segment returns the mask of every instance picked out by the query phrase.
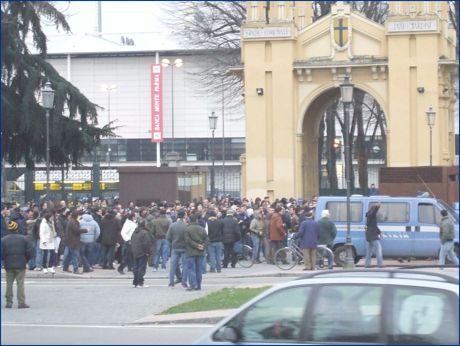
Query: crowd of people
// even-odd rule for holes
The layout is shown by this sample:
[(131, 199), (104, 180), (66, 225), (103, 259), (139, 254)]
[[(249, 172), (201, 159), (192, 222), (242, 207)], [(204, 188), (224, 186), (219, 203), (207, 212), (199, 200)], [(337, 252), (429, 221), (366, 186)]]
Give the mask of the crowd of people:
[[(153, 267), (153, 271), (166, 271), (169, 260), (169, 288), (179, 284), (189, 291), (201, 289), (202, 274), (208, 272), (221, 272), (223, 268), (235, 268), (237, 261), (237, 243), (248, 244), (252, 247), (253, 263), (273, 263), (273, 256), (277, 250), (286, 246), (287, 236), (291, 232), (304, 252), (304, 270), (316, 270), (316, 249), (318, 245), (325, 245), (332, 249), (337, 230), (327, 209), (321, 211), (321, 220), (314, 221), (316, 197), (309, 201), (283, 198), (270, 201), (268, 197), (252, 200), (227, 198), (221, 199), (201, 199), (184, 205), (180, 201), (156, 203), (140, 207), (131, 201), (125, 207), (117, 202), (110, 204), (103, 200), (68, 202), (64, 201), (44, 202), (40, 204), (30, 203), (22, 208), (16, 203), (2, 203), (2, 264), (7, 272), (7, 307), (11, 307), (13, 281), (17, 280), (19, 305), (26, 308), (23, 287), (26, 265), (28, 269), (53, 274), (58, 267), (64, 272), (78, 274), (99, 268), (105, 270), (116, 270), (123, 276), (126, 269), (133, 272), (133, 288), (145, 288), (144, 277), (148, 266)], [(377, 204), (366, 213), (367, 220), (366, 235), (367, 244), (365, 267), (370, 267), (372, 252), (376, 255), (378, 267), (383, 267), (382, 248), (380, 243), (381, 233), (377, 225), (377, 212), (381, 204)], [(444, 266), (444, 257), (451, 254), (452, 233), (447, 218), (443, 213), (444, 224), (441, 228), (441, 237), (444, 251), (439, 265)], [(328, 258), (329, 270), (333, 265), (333, 258)]]
[[(143, 259), (155, 270), (166, 271), (166, 262), (171, 261), (170, 287), (180, 282), (185, 287), (200, 288), (200, 279), (187, 278), (180, 269), (191, 267), (197, 272), (219, 272), (228, 266), (235, 267), (237, 259), (234, 249), (235, 242), (242, 241), (252, 244), (255, 263), (261, 263), (262, 259), (272, 264), (272, 254), (285, 244), (286, 232), (294, 232), (315, 206), (315, 198), (305, 203), (302, 199), (286, 198), (269, 201), (268, 197), (251, 200), (226, 198), (220, 199), (203, 199), (184, 204), (179, 201), (158, 203), (152, 202), (150, 206), (137, 207), (133, 201), (124, 206), (117, 202), (110, 205), (104, 200), (66, 202), (62, 201), (48, 201), (41, 204), (31, 203), (22, 207), (15, 203), (3, 203), (2, 208), (2, 237), (12, 231), (25, 236), (32, 246), (33, 254), (27, 264), (29, 269), (54, 274), (59, 266), (65, 272), (70, 272), (70, 266), (75, 274), (92, 271), (96, 268), (111, 270), (117, 269), (120, 274), (125, 274), (125, 268), (135, 273), (134, 286), (143, 287), (142, 275), (136, 272), (137, 268), (143, 267)], [(206, 238), (195, 244), (201, 233), (193, 223), (205, 230)], [(202, 263), (196, 262), (203, 256)], [(193, 264), (192, 257), (198, 257)]]

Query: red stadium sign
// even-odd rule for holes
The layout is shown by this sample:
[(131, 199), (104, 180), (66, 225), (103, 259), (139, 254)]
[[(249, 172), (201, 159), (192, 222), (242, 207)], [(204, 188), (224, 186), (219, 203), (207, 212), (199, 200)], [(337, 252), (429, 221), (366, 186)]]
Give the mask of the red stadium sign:
[(152, 64), (151, 67), (151, 115), (152, 119), (151, 124), (151, 142), (164, 142), (163, 131), (163, 111), (162, 88), (162, 68), (161, 64)]

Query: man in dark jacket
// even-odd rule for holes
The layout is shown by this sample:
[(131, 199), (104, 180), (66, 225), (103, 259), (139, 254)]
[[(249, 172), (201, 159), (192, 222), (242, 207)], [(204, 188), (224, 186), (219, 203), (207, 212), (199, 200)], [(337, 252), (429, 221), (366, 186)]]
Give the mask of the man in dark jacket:
[(241, 236), (239, 227), (237, 222), (233, 216), (234, 212), (233, 209), (228, 209), (226, 216), (222, 221), (223, 225), (223, 236), (222, 240), (224, 247), (224, 251), (223, 268), (227, 268), (230, 261), (232, 268), (235, 268), (237, 260), (237, 256), (233, 249), (234, 245), (236, 241), (240, 240)]
[(109, 210), (103, 218), (101, 222), (101, 234), (102, 258), (102, 269), (114, 269), (113, 264), (115, 256), (115, 249), (118, 242), (121, 236), (121, 224), (117, 218), (115, 217), (116, 215), (115, 211)]
[[(325, 245), (332, 250), (332, 246), (337, 233), (336, 225), (330, 219), (330, 213), (328, 209), (324, 209), (321, 213), (321, 219), (317, 222), (320, 228), (319, 245)], [(328, 259), (328, 265), (329, 269), (333, 269), (333, 257), (330, 252), (326, 252)]]
[(145, 220), (141, 220), (138, 225), (138, 226), (131, 236), (131, 247), (134, 260), (133, 272), (134, 276), (133, 281), (134, 288), (146, 288), (150, 286), (144, 284), (144, 276), (146, 272), (147, 262), (148, 256), (151, 251), (151, 245), (153, 241), (151, 237), (146, 229), (145, 224)]
[(78, 264), (79, 260), (80, 238), (80, 234), (87, 232), (87, 229), (80, 228), (80, 224), (78, 220), (79, 214), (78, 210), (73, 210), (70, 215), (70, 219), (67, 224), (65, 232), (64, 241), (66, 248), (64, 252), (63, 271), (65, 272), (69, 272), (69, 265), (71, 261), (73, 268), (73, 274), (80, 274)]
[(22, 213), (21, 209), (18, 207), (14, 209), (13, 210), (11, 214), (10, 220), (16, 222), (18, 225), (18, 233), (23, 235), (27, 235), (26, 222), (26, 220)]
[(382, 249), (380, 241), (380, 236), (381, 232), (377, 225), (377, 213), (381, 205), (380, 204), (372, 205), (366, 214), (367, 220), (366, 230), (365, 234), (366, 238), (366, 251), (365, 266), (366, 268), (370, 267), (372, 254), (374, 251), (378, 262), (377, 263), (379, 267), (384, 267), (383, 262)]
[(154, 233), (156, 245), (156, 249), (155, 250), (156, 254), (154, 264), (154, 271), (157, 271), (159, 268), (160, 256), (162, 263), (162, 271), (166, 271), (166, 265), (168, 257), (169, 248), (169, 244), (166, 239), (166, 235), (168, 230), (171, 223), (171, 220), (167, 218), (166, 213), (166, 209), (160, 209), (160, 215), (154, 222)]
[(6, 235), (2, 240), (1, 249), (3, 262), (6, 273), (6, 290), (5, 294), (6, 302), (6, 308), (12, 308), (13, 302), (13, 284), (16, 279), (17, 286), (17, 292), (18, 308), (30, 308), (25, 302), (25, 296), (24, 283), (26, 268), (26, 263), (33, 257), (33, 249), (31, 243), (27, 240), (25, 236), (18, 233), (19, 226), (16, 222), (10, 221), (8, 225), (9, 234)]
[(209, 243), (207, 248), (209, 256), (210, 262), (210, 272), (221, 272), (222, 262), (221, 264), (221, 259), (223, 251), (223, 224), (221, 220), (217, 219), (216, 214), (214, 210), (210, 210), (208, 213), (207, 227), (209, 240)]
[(301, 239), (301, 243), (300, 245), (303, 250), (304, 262), (305, 268), (304, 266), (303, 270), (316, 270), (316, 248), (317, 248), (320, 231), (318, 223), (313, 220), (313, 215), (310, 211), (310, 213), (306, 215), (306, 219), (300, 224), (300, 227), (298, 232), (294, 234), (294, 239)]
[[(173, 288), (175, 283), (174, 276), (179, 274), (182, 284), (183, 287), (187, 288), (187, 276), (185, 248), (185, 231), (187, 224), (184, 219), (185, 215), (185, 210), (182, 209), (177, 212), (177, 220), (171, 224), (167, 233), (166, 237), (167, 241), (171, 244), (172, 251), (171, 252), (170, 269), (169, 278), (169, 283), (168, 287)], [(182, 272), (180, 275), (180, 269), (179, 260), (182, 266)]]
[(190, 222), (185, 231), (185, 243), (187, 259), (187, 270), (190, 286), (187, 290), (190, 291), (197, 290), (201, 290), (201, 284), (202, 280), (204, 251), (207, 245), (208, 240), (206, 232), (204, 228), (197, 224), (197, 217), (195, 213), (190, 216)]

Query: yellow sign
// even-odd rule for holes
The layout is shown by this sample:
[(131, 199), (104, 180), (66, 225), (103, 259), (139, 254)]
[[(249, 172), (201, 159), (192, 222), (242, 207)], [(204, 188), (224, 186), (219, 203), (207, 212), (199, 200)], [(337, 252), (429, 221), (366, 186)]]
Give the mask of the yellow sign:
[(77, 191), (83, 190), (82, 189), (82, 184), (80, 183), (73, 183), (72, 186), (72, 190)]
[(61, 189), (61, 185), (57, 183), (51, 183), (50, 186), (50, 190), (54, 191), (59, 190)]
[(92, 183), (83, 183), (82, 185), (82, 189), (85, 190), (91, 190), (92, 188)]
[(333, 23), (334, 41), (339, 47), (343, 47), (347, 45), (348, 43), (349, 38), (348, 23), (348, 18), (334, 18)]
[(35, 192), (36, 191), (43, 191), (45, 188), (45, 184), (43, 183), (34, 183)]
[(100, 190), (105, 190), (107, 188), (106, 183), (100, 183)]

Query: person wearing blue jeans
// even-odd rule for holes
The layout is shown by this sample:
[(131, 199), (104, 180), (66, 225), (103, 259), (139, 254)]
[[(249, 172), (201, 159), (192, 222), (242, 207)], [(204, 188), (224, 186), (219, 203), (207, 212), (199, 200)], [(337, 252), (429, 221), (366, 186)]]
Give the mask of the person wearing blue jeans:
[(170, 263), (169, 279), (169, 283), (168, 287), (173, 288), (176, 280), (174, 278), (176, 275), (179, 262), (182, 269), (181, 278), (181, 283), (183, 287), (187, 287), (188, 273), (185, 253), (185, 249), (172, 249)]
[(379, 239), (369, 242), (368, 240), (366, 243), (366, 249), (365, 268), (370, 267), (371, 261), (372, 253), (374, 253), (376, 257), (378, 267), (384, 267), (383, 262), (382, 249), (381, 244)]
[(381, 232), (377, 225), (377, 213), (381, 205), (378, 203), (371, 206), (366, 214), (367, 220), (365, 235), (366, 235), (366, 253), (365, 266), (366, 268), (370, 266), (371, 262), (372, 253), (375, 252), (378, 267), (384, 267), (383, 263), (382, 246), (381, 248), (380, 238)]
[(184, 235), (187, 260), (187, 267), (190, 286), (187, 290), (190, 291), (197, 290), (201, 290), (203, 263), (204, 252), (208, 242), (208, 237), (204, 228), (197, 224), (197, 216), (193, 213), (190, 217), (190, 222), (185, 231), (185, 237)]
[(166, 265), (168, 257), (169, 249), (169, 245), (167, 240), (165, 239), (157, 239), (156, 242), (156, 252), (154, 266), (154, 267), (157, 271), (159, 267), (160, 258), (161, 256), (161, 262), (162, 270), (165, 271), (166, 269)]
[(166, 235), (168, 231), (171, 224), (171, 220), (166, 216), (166, 209), (160, 209), (160, 214), (158, 218), (153, 222), (153, 235), (155, 240), (156, 248), (156, 252), (154, 264), (154, 271), (158, 270), (160, 257), (162, 258), (162, 270), (166, 272), (166, 265), (168, 257), (169, 251), (169, 244), (166, 239)]
[(94, 219), (92, 215), (88, 213), (86, 213), (81, 216), (79, 223), (80, 228), (86, 230), (86, 232), (80, 234), (80, 254), (84, 272), (89, 272), (93, 271), (92, 265), (96, 258), (96, 242), (99, 237), (100, 233), (100, 228), (98, 223)]
[(440, 234), (441, 246), (439, 256), (439, 265), (442, 270), (445, 265), (445, 261), (446, 255), (451, 262), (457, 266), (459, 266), (459, 261), (454, 251), (454, 241), (455, 233), (454, 226), (452, 222), (449, 218), (446, 210), (441, 210)]
[(67, 272), (70, 264), (72, 264), (73, 268), (73, 273), (75, 274), (79, 274), (79, 248), (72, 248), (66, 247), (64, 251), (63, 270), (63, 271)]
[[(175, 283), (174, 276), (179, 275), (183, 287), (187, 287), (187, 279), (188, 279), (186, 262), (185, 257), (185, 230), (187, 225), (184, 219), (185, 215), (185, 210), (182, 209), (177, 212), (177, 220), (170, 225), (166, 235), (166, 239), (171, 246), (171, 256), (169, 278), (169, 287), (173, 288)], [(180, 274), (180, 269), (178, 269), (179, 261), (181, 262), (182, 274)]]
[(193, 290), (201, 290), (202, 276), (203, 268), (202, 270), (204, 256), (203, 255), (199, 256), (189, 256), (186, 258), (188, 277), (190, 287), (186, 289), (190, 291)]
[(220, 273), (222, 269), (223, 242), (210, 242), (208, 245), (207, 250), (209, 255), (210, 265), (210, 272), (216, 272)]
[(39, 238), (36, 242), (36, 247), (35, 245), (36, 250), (35, 259), (35, 271), (41, 271), (43, 267), (43, 251), (40, 247), (40, 242)]
[(83, 272), (89, 272), (93, 271), (93, 269), (91, 265), (89, 260), (91, 251), (92, 249), (92, 243), (85, 243), (81, 242), (80, 245), (80, 257), (83, 267)]
[(222, 266), (223, 242), (223, 224), (221, 220), (217, 219), (215, 210), (208, 210), (208, 217), (206, 225), (209, 241), (207, 248), (207, 251), (209, 255), (210, 268), (210, 272), (221, 272)]

